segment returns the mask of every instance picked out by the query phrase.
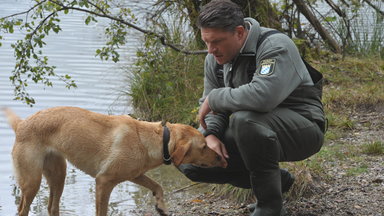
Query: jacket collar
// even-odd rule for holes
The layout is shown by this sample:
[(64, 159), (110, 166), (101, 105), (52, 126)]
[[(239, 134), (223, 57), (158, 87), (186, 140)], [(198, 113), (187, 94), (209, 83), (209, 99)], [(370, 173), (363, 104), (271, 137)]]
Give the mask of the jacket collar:
[(243, 20), (247, 23), (249, 23), (250, 27), (247, 38), (239, 54), (241, 56), (255, 56), (256, 54), (257, 47), (256, 47), (258, 39), (259, 39), (261, 31), (260, 25), (255, 19), (251, 18), (246, 18)]

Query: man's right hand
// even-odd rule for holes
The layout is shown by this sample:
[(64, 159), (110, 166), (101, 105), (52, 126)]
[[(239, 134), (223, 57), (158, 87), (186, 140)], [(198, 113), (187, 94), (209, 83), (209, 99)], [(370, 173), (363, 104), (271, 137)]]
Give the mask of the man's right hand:
[(224, 144), (214, 135), (207, 135), (209, 136), (205, 137), (207, 144), (207, 146), (213, 150), (219, 155), (221, 156), (222, 161), (224, 165), (224, 167), (227, 167), (228, 164), (226, 160), (227, 158), (228, 160), (229, 156)]

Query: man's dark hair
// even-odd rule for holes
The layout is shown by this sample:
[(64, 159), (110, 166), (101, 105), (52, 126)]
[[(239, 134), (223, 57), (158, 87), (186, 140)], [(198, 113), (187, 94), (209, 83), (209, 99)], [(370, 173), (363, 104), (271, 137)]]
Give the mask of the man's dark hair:
[(240, 25), (244, 26), (244, 15), (241, 9), (238, 5), (234, 3), (229, 0), (214, 0), (203, 6), (200, 12), (197, 20), (197, 24), (198, 28), (217, 28), (222, 29), (226, 31), (234, 31), (236, 26)]

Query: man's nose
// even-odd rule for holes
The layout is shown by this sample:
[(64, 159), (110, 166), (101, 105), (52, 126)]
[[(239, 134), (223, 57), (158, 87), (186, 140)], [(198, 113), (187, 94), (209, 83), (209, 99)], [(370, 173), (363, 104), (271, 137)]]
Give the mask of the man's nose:
[(209, 52), (211, 54), (216, 52), (217, 50), (217, 48), (211, 45), (207, 45), (208, 50), (208, 54)]

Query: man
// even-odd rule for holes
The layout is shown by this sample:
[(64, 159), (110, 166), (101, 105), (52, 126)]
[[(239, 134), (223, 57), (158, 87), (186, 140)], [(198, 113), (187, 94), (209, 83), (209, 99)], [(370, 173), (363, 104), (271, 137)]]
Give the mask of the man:
[(271, 34), (265, 38), (266, 33), (274, 30), (261, 27), (257, 21), (251, 18), (244, 18), (242, 11), (236, 4), (228, 0), (215, 0), (204, 6), (199, 15), (197, 24), (201, 31), (202, 40), (207, 44), (208, 52), (205, 61), (205, 69), (204, 90), (199, 113), (200, 123), (207, 142), (208, 146), (219, 154), (227, 164), (227, 168), (201, 168), (190, 165), (181, 166), (180, 169), (190, 180), (213, 183), (226, 183), (245, 188), (251, 188), (258, 201), (251, 216), (277, 216), (282, 214), (282, 192), (288, 191), (295, 178), (287, 171), (279, 168), (279, 161), (297, 161), (305, 159), (319, 151), (323, 143), (324, 127), (324, 115), (321, 100), (321, 75), (316, 71), (309, 72), (296, 47), (290, 38), (281, 33)]

